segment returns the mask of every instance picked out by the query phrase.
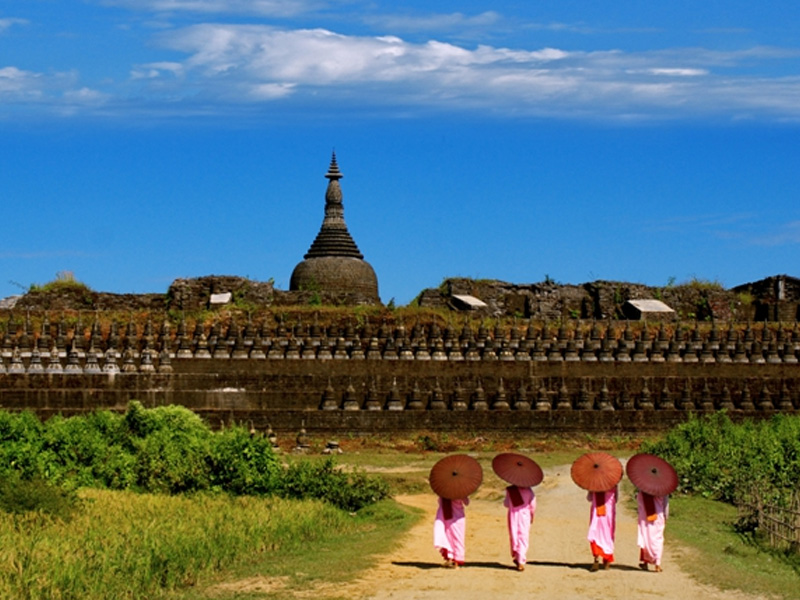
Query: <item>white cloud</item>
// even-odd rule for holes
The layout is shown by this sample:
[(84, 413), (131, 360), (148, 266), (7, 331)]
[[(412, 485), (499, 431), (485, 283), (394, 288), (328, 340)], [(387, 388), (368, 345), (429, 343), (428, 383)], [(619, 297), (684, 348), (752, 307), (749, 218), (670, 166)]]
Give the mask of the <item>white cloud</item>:
[(456, 29), (481, 28), (497, 24), (503, 19), (496, 11), (486, 11), (477, 15), (469, 16), (459, 12), (446, 14), (431, 14), (419, 16), (415, 15), (393, 15), (365, 16), (364, 21), (374, 27), (378, 27), (393, 31), (417, 32), (426, 31), (435, 31), (439, 33)]
[(324, 88), (326, 101), (342, 98), (367, 105), (426, 105), (468, 109), (478, 107), (512, 113), (609, 116), (626, 118), (723, 115), (732, 118), (753, 113), (800, 119), (800, 80), (795, 78), (773, 79), (726, 75), (736, 64), (793, 58), (793, 51), (759, 48), (728, 53), (693, 49), (678, 49), (633, 53), (619, 51), (569, 52), (554, 48), (523, 50), (483, 45), (471, 48), (434, 40), (413, 44), (395, 36), (376, 37), (344, 35), (324, 29), (283, 29), (260, 25), (202, 24), (161, 33), (157, 39), (164, 47), (188, 55), (182, 62), (152, 63), (135, 68), (132, 76), (160, 85), (173, 78), (174, 92), (179, 95), (181, 84), (205, 100), (267, 101), (304, 94), (311, 98)]
[(98, 105), (103, 104), (110, 99), (110, 95), (106, 93), (86, 87), (79, 88), (81, 89), (67, 90), (63, 93), (63, 98), (69, 103), (75, 105)]
[(250, 96), (259, 100), (267, 100), (281, 98), (292, 93), (294, 85), (290, 84), (283, 84), (268, 83), (264, 84), (258, 84), (251, 87)]
[(165, 61), (161, 62), (148, 63), (138, 66), (131, 71), (131, 79), (153, 79), (161, 77), (166, 73), (179, 77), (183, 75), (184, 69), (182, 63), (174, 62)]
[(17, 18), (0, 18), (0, 33), (2, 33), (14, 25), (21, 25), (29, 23), (26, 19)]
[(774, 231), (763, 236), (752, 239), (751, 241), (754, 245), (763, 246), (780, 246), (800, 244), (800, 219), (783, 224)]
[(410, 44), (395, 36), (373, 37), (344, 36), (324, 29), (284, 30), (261, 26), (199, 25), (166, 34), (161, 39), (168, 47), (192, 55), (184, 64), (187, 70), (199, 71), (206, 76), (235, 76), (302, 85), (338, 84), (355, 82), (406, 81), (423, 78), (428, 74), (448, 74), (464, 70), (464, 76), (470, 78), (468, 70), (482, 65), (505, 64), (540, 64), (564, 58), (568, 54), (552, 49), (532, 52), (493, 48), (485, 46), (470, 50), (452, 44), (434, 41), (423, 44)]
[(43, 107), (57, 115), (76, 114), (87, 108), (102, 106), (112, 99), (111, 95), (85, 86), (78, 86), (78, 74), (71, 71), (65, 72), (43, 73), (24, 70), (14, 66), (0, 67), (0, 116), (5, 117), (22, 112), (39, 110)]
[(631, 70), (627, 71), (634, 74), (639, 73), (655, 75), (660, 75), (680, 77), (693, 77), (697, 76), (708, 75), (709, 71), (705, 69), (687, 68), (678, 68), (660, 67), (641, 70)]
[(312, 0), (99, 0), (100, 4), (108, 6), (118, 6), (136, 10), (177, 13), (234, 14), (243, 14), (280, 17), (287, 17), (305, 13), (324, 5), (322, 1)]
[(42, 91), (43, 78), (42, 75), (34, 72), (22, 70), (14, 66), (0, 67), (0, 99), (19, 98), (19, 99), (37, 97), (41, 95)]

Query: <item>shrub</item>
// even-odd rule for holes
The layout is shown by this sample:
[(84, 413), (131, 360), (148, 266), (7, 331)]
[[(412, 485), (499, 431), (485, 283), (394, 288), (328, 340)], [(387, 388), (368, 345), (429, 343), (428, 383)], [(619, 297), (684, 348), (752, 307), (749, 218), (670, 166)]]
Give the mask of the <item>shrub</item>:
[(41, 441), (44, 427), (40, 420), (30, 411), (15, 413), (0, 411), (0, 473), (17, 472), (29, 478), (39, 473), (36, 459), (41, 449)]
[(268, 439), (261, 436), (251, 436), (243, 427), (234, 427), (217, 433), (213, 438), (208, 459), (210, 470), (210, 481), (212, 486), (234, 494), (268, 494), (274, 492), (277, 487), (282, 473), (282, 469)]
[(660, 441), (642, 445), (642, 451), (654, 453), (670, 461), (679, 474), (681, 490), (733, 503), (739, 488), (746, 483), (758, 482), (763, 486), (777, 490), (795, 489), (800, 479), (800, 419), (796, 416), (776, 415), (770, 419), (756, 422), (749, 420), (735, 425), (726, 414), (721, 412), (699, 418), (693, 416), (686, 422), (673, 429)]
[(328, 458), (321, 462), (303, 461), (290, 466), (284, 475), (280, 491), (282, 495), (288, 498), (315, 498), (324, 500), (344, 510), (355, 511), (389, 496), (388, 483), (381, 478), (370, 476), (360, 471), (347, 472), (337, 468), (333, 458)]
[(278, 493), (288, 497), (321, 499), (346, 510), (353, 511), (388, 496), (388, 483), (359, 472), (347, 473), (338, 469), (330, 459), (320, 464), (307, 461), (286, 469), (281, 464), (268, 439), (253, 435), (238, 425), (216, 433), (196, 414), (181, 406), (167, 406), (147, 409), (139, 402), (132, 402), (124, 415), (103, 411), (67, 418), (56, 416), (43, 423), (32, 413), (10, 413), (0, 410), (0, 477), (54, 482), (71, 489), (82, 487), (124, 489), (171, 494), (212, 490), (238, 495), (266, 495)]

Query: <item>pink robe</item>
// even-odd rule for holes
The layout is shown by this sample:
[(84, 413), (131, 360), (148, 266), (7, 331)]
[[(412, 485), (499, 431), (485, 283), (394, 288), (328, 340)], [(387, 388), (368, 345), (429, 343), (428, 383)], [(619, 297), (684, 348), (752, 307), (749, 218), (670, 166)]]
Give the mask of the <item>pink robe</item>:
[(451, 500), (451, 518), (445, 519), (443, 508), (443, 498), (438, 498), (439, 505), (434, 524), (434, 545), (446, 560), (451, 560), (460, 565), (464, 565), (465, 555), (465, 540), (466, 524), (464, 507), (469, 504), (469, 499)]
[(643, 494), (640, 490), (637, 495), (638, 513), (638, 531), (637, 542), (640, 549), (640, 562), (652, 564), (660, 566), (663, 552), (665, 526), (668, 515), (668, 496), (651, 496), (655, 513), (655, 520), (648, 520)]
[(604, 493), (605, 497), (603, 506), (605, 507), (605, 515), (600, 517), (597, 513), (597, 507), (596, 494), (592, 492), (587, 493), (587, 500), (591, 502), (591, 506), (590, 523), (587, 538), (591, 543), (602, 551), (603, 558), (609, 562), (613, 562), (613, 556), (615, 544), (616, 504), (618, 492), (618, 488), (616, 487)]
[(530, 528), (535, 515), (536, 505), (536, 498), (532, 489), (517, 487), (522, 502), (518, 506), (514, 505), (509, 488), (506, 489), (506, 496), (503, 505), (508, 509), (507, 520), (509, 532), (511, 555), (515, 563), (522, 565), (526, 564), (529, 541)]

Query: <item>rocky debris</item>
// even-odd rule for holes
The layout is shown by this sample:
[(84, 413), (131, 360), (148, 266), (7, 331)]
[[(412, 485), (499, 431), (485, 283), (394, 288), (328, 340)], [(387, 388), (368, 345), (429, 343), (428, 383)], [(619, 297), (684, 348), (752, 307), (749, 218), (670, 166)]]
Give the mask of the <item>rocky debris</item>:
[(493, 317), (513, 316), (548, 321), (564, 319), (624, 319), (623, 306), (628, 300), (643, 299), (659, 299), (677, 312), (676, 316), (681, 319), (712, 320), (746, 320), (755, 318), (754, 306), (738, 293), (712, 283), (701, 282), (655, 287), (635, 283), (599, 280), (578, 285), (560, 284), (549, 280), (530, 284), (516, 284), (495, 280), (476, 280), (464, 278), (447, 279), (437, 288), (425, 289), (416, 300), (421, 307), (458, 309), (452, 301), (454, 295), (467, 294), (478, 298), (487, 304), (486, 315)]
[(14, 308), (19, 300), (22, 298), (22, 295), (14, 295), (1, 299), (0, 300), (0, 310), (9, 310)]
[(272, 282), (259, 282), (236, 276), (223, 276), (213, 275), (197, 278), (175, 279), (167, 291), (168, 307), (172, 310), (191, 311), (210, 308), (212, 295), (221, 295), (230, 294), (230, 303), (241, 305), (266, 306), (271, 304), (274, 296), (274, 286)]
[(14, 309), (35, 310), (103, 310), (136, 311), (148, 310), (155, 311), (163, 311), (166, 307), (164, 294), (117, 294), (93, 291), (87, 288), (75, 287), (61, 287), (50, 290), (33, 290), (18, 298), (13, 307)]
[[(549, 279), (538, 283), (518, 284), (489, 279), (447, 278), (438, 287), (423, 290), (414, 302), (420, 307), (464, 312), (466, 304), (455, 301), (454, 296), (473, 296), (487, 305), (470, 311), (477, 316), (530, 318), (550, 322), (565, 319), (624, 319), (623, 305), (630, 300), (658, 299), (673, 309), (680, 320), (791, 321), (800, 319), (800, 280), (783, 275), (773, 277), (727, 290), (715, 283), (695, 280), (687, 283), (657, 287), (628, 282), (598, 280), (577, 285), (557, 283)], [(5, 299), (0, 308), (22, 310), (193, 311), (228, 306), (251, 310), (273, 306), (328, 305), (337, 306), (354, 306), (373, 303), (369, 297), (357, 292), (293, 291), (275, 290), (272, 281), (260, 282), (241, 277), (212, 275), (198, 278), (176, 279), (165, 294), (116, 294), (95, 292), (82, 285), (32, 290), (24, 295)], [(225, 304), (212, 303), (212, 296), (227, 299)]]

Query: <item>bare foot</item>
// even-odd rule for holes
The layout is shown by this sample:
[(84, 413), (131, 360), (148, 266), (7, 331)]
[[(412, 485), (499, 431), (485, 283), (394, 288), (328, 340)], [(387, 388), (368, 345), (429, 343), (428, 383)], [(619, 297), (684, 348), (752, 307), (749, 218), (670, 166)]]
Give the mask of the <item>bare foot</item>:
[(660, 565), (656, 565), (655, 568), (655, 572), (663, 572), (663, 570), (661, 566)]

